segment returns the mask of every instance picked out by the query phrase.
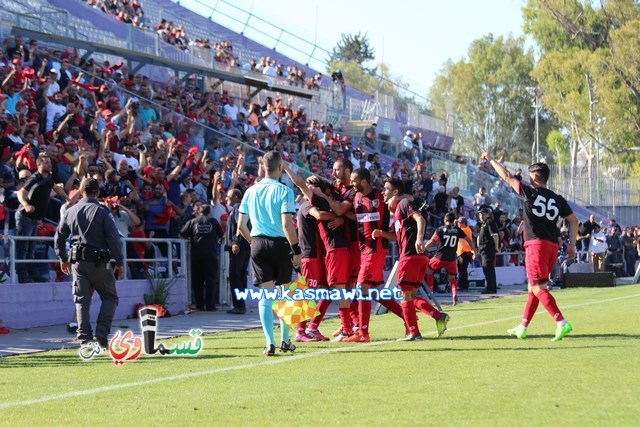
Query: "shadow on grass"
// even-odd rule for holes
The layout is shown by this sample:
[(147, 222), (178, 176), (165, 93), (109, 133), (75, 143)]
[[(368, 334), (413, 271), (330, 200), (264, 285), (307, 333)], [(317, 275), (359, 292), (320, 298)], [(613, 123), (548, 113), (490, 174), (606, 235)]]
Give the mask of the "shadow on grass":
[[(85, 368), (95, 367), (97, 363), (109, 362), (112, 365), (113, 361), (108, 354), (103, 353), (88, 361), (82, 361), (78, 354), (68, 355), (54, 355), (22, 356), (11, 356), (0, 359), (0, 369), (19, 368), (41, 368), (62, 367)], [(160, 356), (149, 356), (143, 355), (134, 361), (125, 363), (134, 363), (138, 364), (150, 363), (154, 363), (161, 360), (174, 360), (204, 360), (234, 358), (240, 357), (240, 355), (212, 354), (204, 354), (193, 357), (183, 356), (162, 357)], [(241, 355), (243, 357), (251, 357), (251, 355)]]
[(502, 347), (480, 348), (452, 348), (448, 347), (444, 348), (403, 348), (385, 349), (377, 348), (375, 352), (364, 350), (353, 350), (340, 352), (344, 354), (363, 353), (374, 354), (372, 353), (403, 352), (473, 352), (500, 351), (537, 351), (560, 350), (567, 350), (603, 348), (616, 348), (620, 346), (597, 345), (599, 346), (593, 346), (567, 347), (553, 346), (534, 348), (526, 347)]
[[(573, 333), (567, 336), (566, 340), (585, 339), (629, 339), (636, 340), (640, 339), (640, 334), (579, 334)], [(496, 339), (517, 340), (517, 338), (504, 334), (499, 335), (456, 336), (443, 336), (444, 339), (448, 338), (458, 340), (492, 340)], [(542, 339), (549, 340), (553, 338), (554, 334), (535, 334), (531, 335), (528, 335), (525, 341), (538, 340)]]

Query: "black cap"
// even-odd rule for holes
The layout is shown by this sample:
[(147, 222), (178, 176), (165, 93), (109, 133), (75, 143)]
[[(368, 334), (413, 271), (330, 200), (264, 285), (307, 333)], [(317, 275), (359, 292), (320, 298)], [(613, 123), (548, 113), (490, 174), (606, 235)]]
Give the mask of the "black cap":
[(479, 213), (486, 213), (491, 214), (492, 212), (492, 210), (488, 207), (484, 207), (478, 210)]

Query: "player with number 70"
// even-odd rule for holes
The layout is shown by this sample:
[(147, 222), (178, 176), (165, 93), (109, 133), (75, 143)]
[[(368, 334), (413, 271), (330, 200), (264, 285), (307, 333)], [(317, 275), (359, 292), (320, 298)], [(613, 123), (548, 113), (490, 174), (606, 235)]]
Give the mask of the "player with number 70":
[(433, 291), (434, 283), (434, 271), (439, 271), (443, 268), (446, 269), (451, 287), (453, 303), (455, 306), (458, 302), (457, 287), (457, 255), (458, 239), (466, 240), (470, 247), (472, 244), (471, 239), (466, 235), (462, 229), (457, 226), (455, 212), (450, 212), (445, 215), (444, 219), (445, 225), (438, 228), (425, 246), (426, 249), (437, 244), (438, 246), (435, 255), (429, 261), (426, 275), (428, 287)]

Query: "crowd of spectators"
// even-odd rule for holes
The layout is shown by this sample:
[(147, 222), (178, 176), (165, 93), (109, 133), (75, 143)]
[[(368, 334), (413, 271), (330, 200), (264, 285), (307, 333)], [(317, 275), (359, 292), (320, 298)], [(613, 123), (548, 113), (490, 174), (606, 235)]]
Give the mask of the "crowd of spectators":
[(88, 5), (100, 10), (112, 16), (119, 21), (133, 25), (139, 28), (149, 29), (149, 25), (146, 21), (142, 5), (139, 0), (86, 0)]
[[(177, 25), (172, 21), (163, 18), (154, 28), (163, 41), (185, 51), (189, 51), (192, 46), (198, 49), (205, 49), (214, 51), (213, 60), (218, 63), (248, 71), (256, 72), (274, 78), (279, 78), (291, 86), (314, 90), (319, 90), (322, 84), (322, 73), (317, 73), (312, 77), (308, 78), (305, 70), (294, 65), (285, 66), (268, 56), (242, 64), (239, 60), (238, 56), (233, 54), (233, 47), (230, 41), (213, 42), (207, 39), (196, 39), (190, 40), (183, 25)], [(86, 0), (89, 5), (97, 8), (123, 22), (145, 29), (151, 29), (145, 20), (143, 8), (139, 0)], [(332, 81), (344, 89), (344, 79), (339, 69), (332, 74)]]
[[(378, 172), (382, 174), (375, 155), (364, 154), (360, 147), (353, 147), (350, 139), (339, 135), (332, 127), (307, 118), (305, 105), (294, 106), (292, 99), (268, 98), (262, 105), (232, 98), (226, 90), (206, 90), (194, 79), (183, 82), (172, 80), (165, 84), (159, 84), (140, 74), (132, 74), (122, 62), (113, 64), (81, 59), (76, 52), (44, 50), (34, 40), (27, 46), (19, 36), (4, 39), (0, 75), (2, 85), (0, 126), (2, 133), (0, 169), (3, 175), (4, 206), (14, 210), (19, 207), (16, 193), (36, 171), (36, 158), (47, 155), (53, 162), (52, 177), (74, 201), (81, 178), (92, 175), (104, 183), (101, 196), (122, 222), (119, 226), (123, 234), (139, 237), (176, 237), (181, 223), (192, 213), (191, 204), (197, 200), (218, 205), (213, 211), (223, 223), (226, 191), (234, 188), (245, 189), (258, 173), (257, 156), (249, 146), (263, 150), (278, 149), (287, 160), (308, 171), (328, 177), (334, 160), (342, 156), (371, 158)], [(154, 250), (147, 245), (131, 245), (130, 252), (143, 256), (145, 249)], [(12, 214), (4, 216), (10, 231), (15, 232), (15, 223)], [(49, 227), (39, 232), (51, 234)], [(244, 168), (248, 156), (252, 163)]]

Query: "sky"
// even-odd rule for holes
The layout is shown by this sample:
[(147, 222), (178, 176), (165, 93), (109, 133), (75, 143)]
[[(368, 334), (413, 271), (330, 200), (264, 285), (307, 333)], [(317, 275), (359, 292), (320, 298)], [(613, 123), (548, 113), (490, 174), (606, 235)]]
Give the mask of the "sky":
[[(315, 43), (330, 52), (344, 34), (366, 33), (370, 42), (376, 53), (376, 62), (383, 62), (389, 65), (392, 75), (400, 77), (410, 85), (410, 89), (424, 97), (441, 67), (449, 59), (457, 60), (464, 57), (471, 42), (487, 34), (522, 36), (522, 7), (525, 0), (397, 0), (391, 3), (378, 0), (262, 0), (223, 0), (216, 2), (204, 0), (181, 0), (181, 4), (206, 16), (210, 16), (210, 9), (202, 4), (218, 4), (219, 11), (218, 18), (214, 15), (214, 21), (238, 31), (243, 28), (247, 15), (229, 5), (234, 4), (239, 8), (251, 12), (265, 21), (254, 18), (249, 19), (249, 25), (255, 29), (278, 36), (281, 32), (273, 26), (283, 28), (299, 37)], [(275, 41), (250, 29), (245, 29), (245, 34), (271, 47), (275, 46)], [(278, 50), (305, 64), (305, 56), (280, 44)], [(312, 49), (288, 35), (283, 41), (306, 52)], [(319, 59), (327, 58), (325, 53), (319, 53)], [(311, 67), (317, 68), (318, 63), (310, 62)]]

